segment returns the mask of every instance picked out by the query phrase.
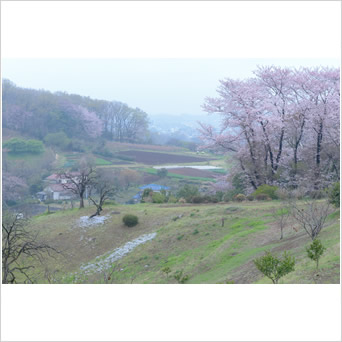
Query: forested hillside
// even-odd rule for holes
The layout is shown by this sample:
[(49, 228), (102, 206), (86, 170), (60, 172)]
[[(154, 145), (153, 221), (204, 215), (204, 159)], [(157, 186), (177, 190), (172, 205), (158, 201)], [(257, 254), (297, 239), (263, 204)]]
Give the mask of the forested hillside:
[[(48, 91), (28, 89), (18, 87), (9, 80), (4, 80), (2, 84), (3, 88), (2, 94), (3, 112), (3, 127), (16, 131), (26, 136), (49, 142), (53, 141), (54, 134), (60, 134), (59, 138), (69, 139), (92, 140), (102, 137), (111, 140), (123, 142), (144, 142), (148, 137), (148, 115), (139, 108), (132, 108), (125, 104), (117, 101), (112, 102), (101, 100), (95, 100), (87, 97), (60, 92), (52, 93)], [(74, 149), (71, 142), (70, 149)]]

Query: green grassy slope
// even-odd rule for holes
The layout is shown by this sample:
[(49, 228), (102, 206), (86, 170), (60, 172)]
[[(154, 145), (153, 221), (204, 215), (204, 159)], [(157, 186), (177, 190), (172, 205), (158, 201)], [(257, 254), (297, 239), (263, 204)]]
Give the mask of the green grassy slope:
[[(80, 216), (92, 214), (92, 208), (87, 208), (81, 211), (77, 209), (34, 218), (31, 223), (31, 229), (39, 232), (41, 237), (63, 250), (63, 254), (47, 261), (44, 267), (37, 265), (35, 272), (38, 282), (46, 282), (44, 275), (47, 271), (55, 275), (56, 282), (80, 282), (99, 283), (104, 282), (103, 272), (84, 275), (80, 270), (81, 264), (94, 263), (97, 256), (105, 256), (126, 243), (144, 234), (158, 232), (154, 239), (138, 246), (126, 256), (114, 263), (115, 270), (109, 282), (118, 283), (177, 283), (173, 276), (175, 272), (180, 271), (189, 276), (187, 283), (271, 283), (254, 267), (253, 260), (265, 251), (270, 249), (276, 254), (280, 254), (287, 249), (296, 259), (296, 271), (281, 279), (280, 283), (339, 283), (340, 256), (339, 210), (331, 214), (319, 237), (327, 248), (320, 262), (320, 270), (316, 272), (314, 263), (306, 257), (305, 248), (311, 241), (304, 231), (294, 232), (291, 221), (285, 229), (284, 240), (279, 240), (279, 230), (276, 223), (276, 217), (272, 216), (272, 207), (280, 206), (280, 202), (257, 202), (202, 205), (167, 205), (141, 204), (129, 206), (110, 206), (105, 208), (103, 215), (109, 215), (109, 219), (104, 224), (85, 229), (78, 227), (77, 223)], [(122, 225), (122, 216), (127, 213), (133, 213), (139, 217), (139, 224), (135, 227), (129, 228)], [(161, 271), (165, 267), (169, 267), (171, 271), (168, 277)], [(225, 218), (224, 228), (220, 225)]]

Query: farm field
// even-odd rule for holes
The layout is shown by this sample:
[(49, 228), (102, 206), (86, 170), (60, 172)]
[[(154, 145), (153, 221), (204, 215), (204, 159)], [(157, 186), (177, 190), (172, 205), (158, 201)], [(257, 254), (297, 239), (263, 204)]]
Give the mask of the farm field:
[[(37, 282), (47, 282), (46, 273), (53, 275), (54, 282), (77, 283), (98, 283), (109, 282), (104, 280), (104, 273), (108, 274), (110, 266), (103, 268), (104, 261), (129, 242), (148, 236), (153, 238), (137, 246), (118, 260), (109, 264), (114, 267), (110, 282), (115, 283), (178, 283), (173, 276), (178, 271), (189, 276), (187, 283), (233, 283), (237, 284), (252, 283), (271, 283), (254, 266), (253, 259), (262, 255), (267, 249), (278, 255), (286, 250), (294, 256), (296, 261), (295, 271), (282, 278), (280, 283), (339, 283), (340, 262), (339, 229), (339, 209), (331, 213), (319, 237), (327, 248), (323, 255), (317, 273), (314, 262), (307, 258), (305, 248), (311, 241), (304, 231), (295, 232), (292, 228), (292, 221), (286, 226), (283, 240), (279, 241), (279, 231), (273, 209), (281, 206), (280, 201), (266, 202), (227, 203), (206, 205), (178, 204), (140, 204), (132, 206), (115, 205), (105, 207), (102, 217), (106, 217), (103, 223), (89, 227), (80, 227), (80, 217), (93, 213), (93, 208), (76, 209), (35, 217), (31, 220), (30, 229), (40, 234), (41, 238), (63, 251), (63, 255), (58, 255), (56, 259), (48, 259), (44, 267), (36, 265)], [(122, 216), (129, 213), (137, 215), (139, 219), (139, 225), (129, 228), (123, 225)], [(167, 266), (172, 271), (168, 276), (161, 270)], [(85, 273), (81, 268), (90, 265), (91, 272)], [(102, 265), (99, 272), (96, 271), (96, 264)], [(221, 226), (222, 218), (226, 219), (225, 224)]]
[[(106, 148), (112, 153), (111, 157), (91, 153), (94, 157), (97, 166), (106, 167), (118, 167), (122, 166), (127, 167), (143, 166), (144, 165), (148, 166), (168, 164), (185, 164), (198, 163), (202, 164), (213, 163), (219, 163), (223, 156), (216, 156), (205, 153), (206, 154), (198, 154), (185, 149), (172, 146), (146, 145), (132, 144), (126, 143), (106, 142)], [(59, 152), (59, 167), (71, 167), (80, 159), (88, 153), (84, 152), (77, 152), (67, 153)]]
[(170, 170), (169, 169), (169, 173), (188, 176), (193, 177), (213, 178), (217, 177), (218, 175), (219, 174), (212, 171), (204, 170), (200, 170), (193, 168), (174, 168)]
[(135, 162), (144, 164), (149, 165), (157, 165), (169, 163), (187, 163), (204, 162), (208, 162), (212, 158), (203, 158), (190, 155), (180, 154), (175, 154), (156, 152), (143, 151), (133, 150), (127, 150), (129, 151), (119, 152), (119, 156), (127, 157), (131, 157)]
[(115, 151), (137, 150), (167, 152), (179, 152), (186, 151), (186, 149), (180, 147), (172, 146), (157, 145), (139, 144), (128, 143), (112, 142), (107, 142), (106, 145), (110, 150)]
[[(135, 144), (115, 143), (107, 143), (108, 146), (115, 146), (117, 151), (111, 150), (115, 157), (105, 157), (94, 155), (94, 159), (97, 167), (110, 168), (123, 168), (136, 170), (142, 174), (142, 185), (156, 182), (165, 185), (171, 185), (176, 188), (180, 186), (174, 182), (179, 180), (188, 181), (195, 181), (198, 186), (204, 183), (215, 181), (215, 178), (221, 174), (226, 173), (225, 168), (227, 167), (222, 156), (218, 156), (207, 154), (199, 156), (196, 153), (169, 146), (139, 145)], [(86, 153), (69, 153), (61, 154), (58, 161), (59, 167), (69, 168), (75, 165)], [(176, 169), (170, 169), (167, 176), (164, 180), (157, 176), (157, 169), (150, 167), (155, 165), (161, 167), (172, 164), (176, 164), (180, 167)], [(195, 165), (220, 167), (220, 169), (210, 170), (199, 170), (190, 167), (195, 164)], [(141, 149), (127, 150), (129, 147), (135, 148), (137, 145)], [(126, 195), (124, 200), (129, 200)], [(155, 151), (151, 151), (154, 147)]]
[[(199, 176), (199, 173), (195, 172), (196, 176), (195, 175), (191, 175), (191, 171), (189, 172), (190, 171), (185, 172), (188, 174), (182, 173), (174, 173), (173, 171), (174, 169), (168, 171), (167, 177), (163, 178), (165, 182), (165, 179), (171, 180), (169, 179), (191, 180), (202, 182), (211, 182), (215, 181), (214, 176), (215, 175), (210, 175), (210, 177), (207, 177), (208, 174), (205, 174), (205, 177), (201, 176)], [(144, 172), (144, 174), (157, 175), (157, 170), (154, 168), (150, 168), (146, 167), (144, 168), (138, 168), (138, 170)], [(161, 180), (160, 177), (159, 180)]]

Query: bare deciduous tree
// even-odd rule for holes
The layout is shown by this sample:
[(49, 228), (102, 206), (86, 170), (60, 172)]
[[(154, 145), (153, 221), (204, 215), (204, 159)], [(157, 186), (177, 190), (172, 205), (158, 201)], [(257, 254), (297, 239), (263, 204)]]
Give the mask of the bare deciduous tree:
[(281, 207), (283, 208), (272, 208), (273, 216), (276, 217), (278, 226), (280, 230), (280, 240), (284, 239), (283, 238), (283, 231), (286, 225), (287, 221), (289, 217), (289, 209), (285, 207)]
[(114, 173), (105, 170), (99, 169), (96, 178), (93, 183), (93, 190), (95, 190), (98, 196), (98, 201), (93, 196), (89, 196), (90, 201), (96, 206), (96, 211), (90, 218), (100, 215), (101, 211), (103, 210), (103, 206), (106, 200), (115, 195), (118, 190), (118, 183)]
[(27, 220), (22, 219), (20, 215), (13, 215), (6, 212), (3, 217), (2, 228), (2, 282), (6, 284), (9, 283), (17, 283), (17, 278), (18, 274), (24, 275), (25, 282), (33, 283), (32, 277), (28, 274), (28, 270), (34, 268), (34, 266), (23, 262), (23, 257), (29, 257), (42, 262), (44, 258), (44, 255), (53, 256), (52, 253), (59, 253), (55, 248), (43, 242), (38, 240), (38, 234), (31, 233), (26, 228)]
[(68, 183), (62, 184), (63, 188), (72, 192), (77, 195), (80, 199), (80, 204), (79, 209), (84, 208), (84, 197), (87, 190), (89, 191), (95, 180), (95, 169), (90, 161), (86, 160), (87, 159), (82, 159), (79, 164), (78, 171), (77, 173), (69, 172), (63, 172), (59, 174), (66, 179), (67, 179)]
[(306, 232), (312, 240), (315, 240), (322, 229), (329, 213), (330, 203), (325, 200), (309, 199), (304, 201), (304, 203), (298, 203), (294, 200), (290, 202), (291, 210), (291, 215), (295, 220)]

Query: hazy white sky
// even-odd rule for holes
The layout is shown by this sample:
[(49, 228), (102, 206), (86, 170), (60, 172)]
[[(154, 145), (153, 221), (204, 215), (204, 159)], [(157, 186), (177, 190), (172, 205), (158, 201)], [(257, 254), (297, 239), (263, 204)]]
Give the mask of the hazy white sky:
[(235, 78), (243, 78), (250, 77), (258, 65), (301, 66), (339, 66), (339, 59), (194, 59), (56, 59), (23, 59), (3, 59), (2, 76), (11, 80), (19, 86), (54, 91), (64, 91), (106, 100), (116, 100), (124, 102), (131, 106), (138, 107), (150, 114), (181, 114), (185, 113), (194, 114), (200, 114), (203, 101), (206, 96), (214, 96), (217, 88), (219, 79), (226, 77)]
[(151, 114), (167, 113), (172, 114), (199, 113), (205, 96), (214, 96), (219, 79), (226, 77), (237, 78), (250, 77), (257, 65), (306, 66), (326, 65), (339, 66), (341, 46), (341, 3), (336, 1), (82, 1), (2, 1), (1, 22), (2, 77), (10, 79), (19, 86), (75, 93), (101, 99), (121, 101), (140, 108)]

